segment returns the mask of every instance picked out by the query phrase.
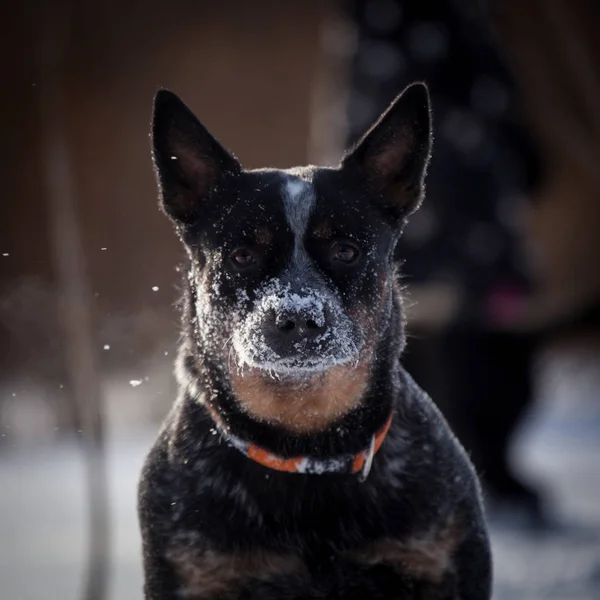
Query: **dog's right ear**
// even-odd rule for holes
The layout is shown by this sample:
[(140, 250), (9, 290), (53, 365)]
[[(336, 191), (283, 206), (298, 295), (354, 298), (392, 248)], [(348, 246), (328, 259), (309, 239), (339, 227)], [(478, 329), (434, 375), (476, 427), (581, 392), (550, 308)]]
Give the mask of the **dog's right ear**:
[(342, 162), (342, 167), (360, 172), (366, 177), (376, 194), (376, 202), (395, 218), (404, 218), (418, 207), (424, 194), (424, 181), (431, 153), (432, 131), (429, 94), (426, 85), (422, 83), (414, 83), (406, 88), (394, 101), (354, 148), (347, 153)]
[(222, 146), (207, 130), (178, 96), (168, 90), (160, 90), (156, 95), (154, 101), (152, 124), (152, 154), (159, 186), (161, 206), (168, 216), (181, 225), (189, 224), (195, 221), (203, 204), (224, 176), (237, 174), (242, 170), (239, 161)]

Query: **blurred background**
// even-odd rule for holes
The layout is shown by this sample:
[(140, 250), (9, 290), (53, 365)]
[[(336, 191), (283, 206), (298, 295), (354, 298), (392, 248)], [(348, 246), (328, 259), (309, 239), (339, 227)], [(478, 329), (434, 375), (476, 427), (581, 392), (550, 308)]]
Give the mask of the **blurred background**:
[(600, 168), (600, 41), (597, 35), (600, 7), (594, 0), (447, 0), (263, 1), (81, 2), (25, 0), (2, 5), (0, 163), (3, 198), (0, 207), (0, 598), (18, 600), (100, 598), (104, 580), (110, 600), (141, 599), (141, 568), (135, 492), (141, 464), (176, 393), (171, 369), (178, 335), (177, 297), (182, 253), (167, 220), (158, 212), (148, 136), (152, 97), (159, 86), (175, 90), (246, 167), (334, 164), (404, 86), (417, 78), (431, 85), (436, 136), (426, 202), (409, 225), (398, 252), (403, 260), (410, 337), (405, 365), (433, 396), (474, 459), (484, 483), (496, 563), (495, 600), (591, 600), (600, 598)]

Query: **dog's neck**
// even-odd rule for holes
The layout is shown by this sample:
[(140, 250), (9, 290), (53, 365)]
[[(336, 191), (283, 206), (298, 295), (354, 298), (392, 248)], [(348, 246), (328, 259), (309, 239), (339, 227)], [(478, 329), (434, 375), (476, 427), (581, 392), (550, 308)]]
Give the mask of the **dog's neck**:
[(363, 482), (369, 474), (374, 456), (379, 450), (384, 441), (393, 419), (392, 411), (383, 426), (371, 436), (368, 447), (357, 453), (333, 455), (325, 459), (314, 458), (309, 455), (301, 455), (288, 458), (276, 455), (268, 450), (257, 445), (250, 440), (240, 438), (231, 432), (229, 427), (223, 423), (218, 413), (214, 411), (210, 405), (204, 405), (222, 436), (230, 445), (251, 460), (276, 471), (290, 473), (318, 475), (327, 474), (353, 474), (358, 476)]
[[(375, 436), (384, 428), (391, 414), (393, 401), (399, 390), (397, 374), (399, 354), (403, 345), (397, 336), (402, 334), (403, 322), (391, 323), (380, 341), (371, 366), (369, 382), (362, 397), (355, 407), (320, 430), (308, 432), (296, 432), (251, 416), (242, 407), (233, 392), (227, 365), (222, 364), (204, 348), (193, 325), (196, 319), (195, 291), (189, 282), (183, 308), (183, 338), (179, 353), (177, 373), (179, 382), (188, 401), (203, 404), (214, 421), (233, 439), (240, 440), (284, 459), (307, 455), (316, 460), (327, 460), (335, 456), (359, 454), (369, 449)], [(400, 297), (395, 295), (392, 301), (398, 305), (392, 312), (392, 318), (401, 319)]]

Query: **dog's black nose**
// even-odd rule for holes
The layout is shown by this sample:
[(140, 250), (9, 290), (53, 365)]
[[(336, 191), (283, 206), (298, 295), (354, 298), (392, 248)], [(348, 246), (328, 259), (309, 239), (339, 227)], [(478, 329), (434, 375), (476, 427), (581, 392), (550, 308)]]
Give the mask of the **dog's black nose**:
[(328, 330), (329, 319), (327, 308), (320, 314), (312, 314), (308, 311), (280, 310), (271, 310), (263, 322), (262, 329), (267, 345), (277, 354), (282, 357), (296, 356), (298, 352), (318, 352), (321, 346), (322, 337)]
[(313, 319), (305, 318), (300, 315), (291, 315), (278, 315), (275, 319), (275, 324), (280, 334), (291, 341), (298, 341), (305, 339), (314, 338), (324, 333), (327, 328), (325, 324), (320, 325)]

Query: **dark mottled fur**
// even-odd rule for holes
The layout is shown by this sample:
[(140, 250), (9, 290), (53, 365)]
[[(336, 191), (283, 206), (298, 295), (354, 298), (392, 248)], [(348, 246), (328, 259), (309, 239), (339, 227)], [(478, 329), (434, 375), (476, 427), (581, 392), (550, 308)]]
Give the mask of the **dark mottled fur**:
[[(139, 508), (144, 548), (145, 594), (146, 600), (203, 599), (394, 599), (485, 600), (490, 599), (491, 561), (477, 478), (465, 454), (433, 403), (402, 368), (399, 361), (404, 344), (404, 322), (393, 248), (406, 217), (420, 203), (431, 141), (427, 91), (421, 84), (409, 87), (337, 169), (312, 168), (291, 172), (268, 170), (245, 172), (172, 93), (158, 92), (153, 127), (155, 160), (164, 210), (174, 221), (189, 256), (178, 370), (180, 393), (147, 460), (140, 485)], [(293, 432), (274, 419), (257, 418), (234, 392), (231, 338), (260, 300), (257, 290), (270, 276), (332, 296), (342, 316), (352, 315), (356, 329), (351, 332), (367, 351), (357, 359), (368, 364), (368, 379), (357, 400), (324, 426)], [(251, 460), (226, 442), (211, 414), (230, 432), (284, 457), (306, 455), (321, 458), (361, 452), (392, 411), (392, 425), (365, 482), (350, 474), (309, 475), (274, 471)], [(313, 204), (300, 240), (281, 199), (281, 189), (304, 189), (296, 177), (304, 177)], [(359, 257), (350, 267), (331, 259), (330, 247), (335, 239), (350, 239), (361, 249)], [(250, 247), (257, 263), (245, 271), (231, 267), (229, 256), (239, 246)], [(303, 384), (294, 377), (268, 381), (265, 385), (281, 390), (324, 385), (324, 374)]]

